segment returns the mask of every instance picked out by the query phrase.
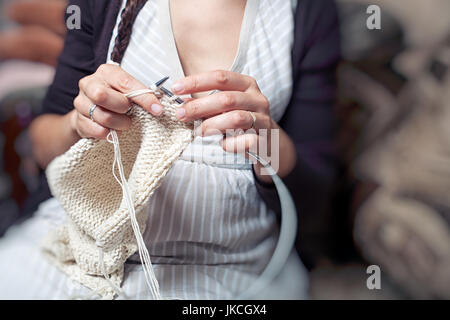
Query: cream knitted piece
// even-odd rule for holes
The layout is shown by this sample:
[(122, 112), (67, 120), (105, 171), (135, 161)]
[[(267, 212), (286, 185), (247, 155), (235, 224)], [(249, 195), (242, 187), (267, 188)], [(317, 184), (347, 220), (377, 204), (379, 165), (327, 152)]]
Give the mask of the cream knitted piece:
[[(114, 147), (110, 142), (91, 139), (81, 139), (64, 154), (56, 158), (49, 164), (46, 173), (51, 192), (67, 213), (67, 224), (50, 233), (42, 243), (43, 251), (54, 263), (74, 280), (88, 287), (98, 293), (104, 298), (113, 298), (116, 293), (104, 276), (100, 260), (99, 248), (102, 248), (105, 270), (114, 286), (120, 287), (123, 279), (124, 262), (137, 251), (137, 242), (131, 225), (130, 214), (120, 185), (113, 176)], [(148, 213), (146, 209), (153, 193), (174, 162), (193, 138), (192, 125), (178, 121), (174, 115), (178, 105), (164, 95), (159, 99), (164, 107), (164, 113), (158, 117), (153, 116), (137, 105), (131, 111), (132, 127), (128, 130), (121, 133), (119, 140), (123, 166), (130, 190), (137, 219), (141, 233), (145, 230)]]

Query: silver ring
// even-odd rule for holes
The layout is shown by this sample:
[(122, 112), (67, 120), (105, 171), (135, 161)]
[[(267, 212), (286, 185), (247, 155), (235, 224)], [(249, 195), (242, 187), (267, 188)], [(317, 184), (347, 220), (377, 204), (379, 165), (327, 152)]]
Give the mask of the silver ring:
[(256, 123), (256, 116), (254, 112), (249, 111), (249, 112), (253, 119), (253, 122), (251, 128), (255, 128), (254, 127)]
[(92, 105), (89, 111), (89, 116), (92, 121), (96, 121), (93, 119), (93, 113), (95, 110), (97, 106), (95, 103), (93, 106)]

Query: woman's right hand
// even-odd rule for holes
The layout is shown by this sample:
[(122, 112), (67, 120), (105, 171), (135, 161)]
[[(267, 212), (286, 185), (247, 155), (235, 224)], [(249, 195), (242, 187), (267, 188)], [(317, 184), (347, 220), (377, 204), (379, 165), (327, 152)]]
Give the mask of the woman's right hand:
[[(131, 120), (126, 114), (130, 107), (132, 102), (140, 106), (153, 115), (157, 116), (162, 113), (163, 108), (156, 96), (150, 93), (131, 98), (128, 98), (124, 95), (136, 90), (148, 88), (123, 70), (120, 66), (112, 64), (102, 64), (93, 75), (82, 78), (79, 82), (79, 93), (74, 102), (75, 109), (71, 112), (71, 117), (70, 121), (72, 129), (82, 138), (87, 138), (106, 139), (110, 129), (121, 131), (127, 130), (131, 125)], [(89, 116), (89, 110), (94, 104), (97, 105), (93, 113), (93, 122)]]

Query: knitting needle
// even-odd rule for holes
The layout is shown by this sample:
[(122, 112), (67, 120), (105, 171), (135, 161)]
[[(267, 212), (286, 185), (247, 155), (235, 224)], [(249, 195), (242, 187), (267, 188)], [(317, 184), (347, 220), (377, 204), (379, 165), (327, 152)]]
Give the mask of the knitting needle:
[[(169, 76), (167, 76), (163, 78), (155, 83), (155, 86), (162, 91), (164, 91), (162, 92), (170, 97), (172, 97), (174, 94), (172, 92), (167, 89), (163, 87), (162, 88), (162, 84), (166, 82), (169, 78)], [(180, 104), (184, 103), (183, 99), (177, 98), (175, 101)]]
[[(170, 78), (167, 76), (155, 83), (155, 86), (159, 88), (163, 93), (170, 97), (174, 96), (174, 94), (169, 90), (162, 86), (162, 84), (168, 80)], [(175, 100), (178, 104), (182, 104), (185, 102), (180, 98), (175, 99)]]
[(169, 79), (169, 76), (167, 76), (163, 78), (155, 83), (155, 86), (158, 88), (163, 84)]

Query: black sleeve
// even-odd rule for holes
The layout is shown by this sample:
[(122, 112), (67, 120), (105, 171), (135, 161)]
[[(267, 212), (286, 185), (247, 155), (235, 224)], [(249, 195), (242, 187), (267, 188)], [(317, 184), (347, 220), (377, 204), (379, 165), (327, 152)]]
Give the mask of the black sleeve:
[[(314, 215), (322, 211), (331, 200), (334, 178), (336, 173), (333, 137), (335, 126), (334, 108), (336, 85), (335, 72), (340, 56), (339, 33), (337, 11), (334, 1), (328, 0), (317, 0), (303, 1), (299, 0), (296, 15), (295, 38), (293, 51), (294, 85), (291, 100), (284, 115), (279, 124), (293, 140), (296, 148), (297, 162), (295, 169), (283, 180), (291, 192), (296, 204), (301, 220), (307, 215)], [(256, 185), (260, 195), (271, 209), (278, 213), (280, 209), (279, 200), (273, 184), (265, 184), (255, 179)]]
[[(63, 51), (60, 56), (53, 81), (49, 88), (43, 101), (40, 114), (52, 113), (55, 114), (65, 114), (73, 109), (73, 101), (78, 93), (78, 82), (81, 78), (94, 72), (94, 55), (92, 43), (93, 39), (92, 20), (92, 13), (90, 5), (93, 1), (87, 0), (70, 0), (67, 6), (74, 5), (79, 6), (81, 15), (81, 29), (67, 30), (64, 47)], [(40, 203), (50, 198), (51, 194), (46, 179), (44, 172), (42, 170), (39, 181), (40, 186), (32, 193), (28, 197), (24, 205), (22, 212), (24, 216), (28, 216), (37, 210)], [(69, 15), (67, 13), (65, 19), (66, 22)]]
[[(73, 109), (73, 101), (78, 93), (78, 81), (82, 78), (95, 72), (92, 17), (90, 5), (91, 1), (81, 0), (70, 0), (68, 6), (75, 5), (80, 8), (81, 24), (81, 29), (68, 30), (65, 39), (64, 49), (59, 58), (54, 79), (48, 90), (43, 102), (42, 109), (42, 113), (66, 114)], [(66, 14), (66, 21), (70, 15)]]

